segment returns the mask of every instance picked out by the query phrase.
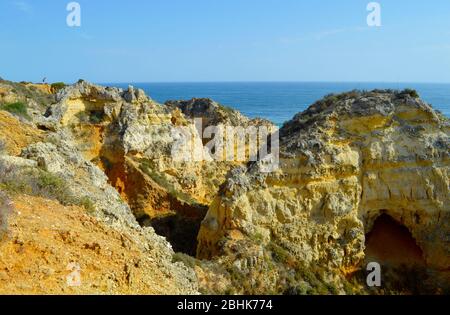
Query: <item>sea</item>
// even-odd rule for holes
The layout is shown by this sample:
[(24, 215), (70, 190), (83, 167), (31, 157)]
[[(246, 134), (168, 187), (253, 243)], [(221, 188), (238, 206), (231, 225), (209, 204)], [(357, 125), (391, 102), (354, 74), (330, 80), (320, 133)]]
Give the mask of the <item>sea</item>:
[(203, 83), (103, 83), (103, 85), (126, 88), (130, 85), (142, 89), (153, 99), (161, 103), (171, 100), (185, 100), (193, 98), (210, 98), (221, 104), (237, 109), (245, 115), (252, 118), (258, 117), (267, 119), (280, 126), (286, 121), (290, 120), (296, 113), (303, 111), (315, 102), (328, 94), (348, 91), (356, 89), (361, 90), (386, 89), (400, 89), (411, 88), (417, 90), (421, 98), (448, 117), (450, 117), (450, 84), (412, 83), (379, 83), (347, 82), (343, 83), (319, 82), (215, 82)]

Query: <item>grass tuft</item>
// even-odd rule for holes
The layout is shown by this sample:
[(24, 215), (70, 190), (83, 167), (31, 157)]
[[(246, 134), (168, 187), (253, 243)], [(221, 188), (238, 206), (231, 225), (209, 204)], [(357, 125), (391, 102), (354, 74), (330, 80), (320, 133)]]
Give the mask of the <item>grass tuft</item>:
[(0, 110), (3, 110), (9, 112), (14, 115), (22, 117), (28, 120), (32, 119), (31, 118), (28, 113), (27, 110), (26, 105), (22, 102), (14, 102), (16, 103), (12, 103), (0, 105)]
[(2, 175), (0, 178), (0, 189), (13, 194), (23, 194), (42, 197), (47, 199), (56, 200), (66, 206), (73, 205), (83, 207), (91, 214), (96, 211), (94, 202), (87, 196), (80, 197), (73, 194), (70, 189), (69, 183), (61, 177), (55, 174), (39, 169), (32, 168), (22, 169), (15, 166), (7, 165), (0, 163), (0, 172)]

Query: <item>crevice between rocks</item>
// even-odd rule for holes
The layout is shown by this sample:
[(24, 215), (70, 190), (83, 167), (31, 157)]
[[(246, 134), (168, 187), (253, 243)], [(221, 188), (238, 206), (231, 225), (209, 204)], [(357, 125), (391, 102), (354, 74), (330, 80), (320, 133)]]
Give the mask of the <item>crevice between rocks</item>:
[(106, 158), (102, 158), (103, 164), (109, 164), (104, 168), (105, 172), (109, 179), (111, 185), (118, 191), (122, 198), (130, 207), (136, 219), (141, 226), (148, 226), (153, 227), (156, 233), (161, 236), (165, 237), (172, 246), (175, 252), (180, 252), (195, 257), (197, 248), (197, 238), (200, 228), (201, 223), (206, 215), (208, 209), (207, 205), (196, 203), (190, 203), (180, 199), (176, 196), (153, 180), (140, 169), (132, 158), (127, 157), (114, 163), (105, 162)]

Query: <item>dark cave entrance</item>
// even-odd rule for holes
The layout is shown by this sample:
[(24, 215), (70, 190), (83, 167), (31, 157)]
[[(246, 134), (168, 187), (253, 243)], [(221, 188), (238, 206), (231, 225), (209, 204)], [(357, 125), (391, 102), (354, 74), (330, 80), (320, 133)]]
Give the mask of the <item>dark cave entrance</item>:
[(411, 233), (406, 226), (397, 221), (387, 214), (382, 213), (375, 221), (371, 230), (366, 236), (366, 260), (376, 261), (383, 264), (393, 265), (424, 266), (425, 262), (423, 257), (423, 253), (421, 249), (417, 244)]
[(409, 229), (404, 225), (386, 213), (382, 213), (375, 221), (372, 228), (368, 234), (366, 234), (365, 265), (371, 262), (376, 262), (380, 264), (381, 268), (381, 287), (376, 287), (370, 288), (379, 294), (417, 294), (427, 294), (435, 290), (433, 283), (428, 281), (430, 278), (422, 250), (417, 243)]
[(171, 244), (174, 251), (183, 253), (196, 258), (197, 245), (198, 243), (197, 238), (202, 221), (206, 215), (208, 208), (209, 207), (198, 205), (194, 207), (188, 207), (188, 211), (180, 211), (166, 215), (152, 218), (147, 215), (138, 219), (139, 224), (142, 226), (152, 226), (157, 234), (166, 238), (169, 243)]

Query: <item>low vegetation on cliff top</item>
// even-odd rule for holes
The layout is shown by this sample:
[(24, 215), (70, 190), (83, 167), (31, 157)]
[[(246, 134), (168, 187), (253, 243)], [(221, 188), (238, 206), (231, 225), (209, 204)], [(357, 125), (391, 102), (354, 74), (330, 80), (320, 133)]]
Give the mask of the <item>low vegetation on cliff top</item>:
[(419, 98), (420, 96), (416, 90), (408, 88), (403, 90), (382, 89), (384, 90), (379, 89), (375, 89), (371, 91), (361, 90), (354, 90), (337, 94), (332, 93), (327, 95), (322, 99), (316, 102), (316, 104), (320, 104), (331, 105), (341, 100), (355, 98), (362, 96), (364, 94), (370, 95), (379, 93), (382, 94), (394, 94), (401, 97), (409, 96), (413, 98)]
[(0, 162), (0, 172), (2, 175), (0, 178), (0, 189), (13, 194), (23, 194), (42, 197), (59, 201), (63, 205), (75, 205), (84, 207), (89, 212), (95, 211), (94, 203), (89, 198), (81, 196), (75, 196), (71, 194), (68, 187), (70, 184), (60, 177), (47, 171), (35, 168), (30, 168), (23, 170), (13, 166), (6, 165), (2, 162)]
[(3, 110), (11, 113), (11, 114), (19, 116), (24, 118), (28, 120), (30, 120), (30, 117), (27, 111), (27, 109), (26, 105), (22, 102), (17, 102), (13, 103), (5, 104), (0, 105), (0, 110)]
[(29, 100), (35, 101), (37, 105), (44, 109), (55, 101), (55, 95), (46, 93), (36, 87), (36, 85), (31, 85), (27, 82), (15, 82), (4, 80), (0, 80), (1, 84), (10, 88), (12, 93), (16, 95), (21, 101), (25, 103)]
[(52, 83), (51, 86), (52, 91), (55, 93), (59, 92), (62, 89), (66, 87), (66, 84), (63, 82), (55, 82), (57, 83)]

